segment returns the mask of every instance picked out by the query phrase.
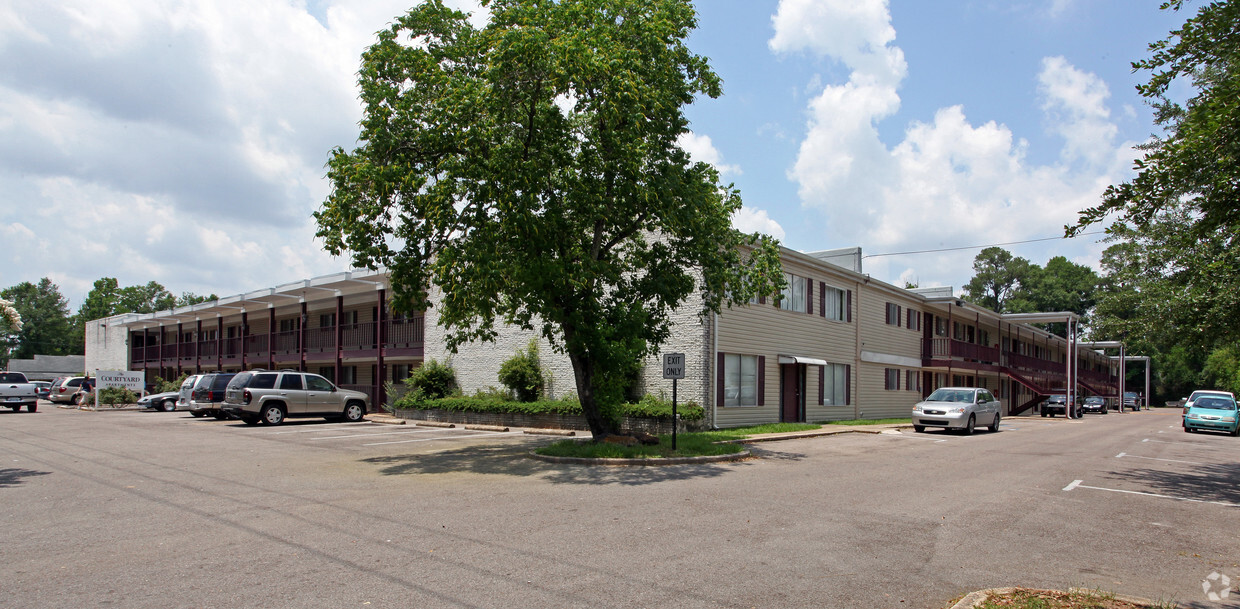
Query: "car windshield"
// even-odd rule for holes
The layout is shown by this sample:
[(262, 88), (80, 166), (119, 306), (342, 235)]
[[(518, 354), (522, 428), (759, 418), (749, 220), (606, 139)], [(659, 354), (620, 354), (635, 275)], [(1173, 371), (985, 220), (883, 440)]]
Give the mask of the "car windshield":
[(973, 401), (974, 392), (970, 390), (961, 390), (939, 389), (933, 392), (927, 399), (927, 401), (968, 403)]
[(1219, 397), (1202, 397), (1194, 405), (1195, 408), (1213, 409), (1220, 410), (1235, 410), (1236, 406), (1234, 402), (1228, 399)]

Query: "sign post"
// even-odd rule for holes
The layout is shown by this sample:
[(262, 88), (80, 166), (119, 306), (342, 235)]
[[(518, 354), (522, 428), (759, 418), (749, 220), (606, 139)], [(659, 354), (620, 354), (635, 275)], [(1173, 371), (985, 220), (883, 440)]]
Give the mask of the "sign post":
[(677, 409), (677, 380), (685, 377), (685, 364), (686, 362), (684, 353), (671, 353), (663, 355), (663, 378), (673, 380), (672, 410), (673, 417), (672, 446), (673, 451), (677, 449), (677, 431), (679, 419)]

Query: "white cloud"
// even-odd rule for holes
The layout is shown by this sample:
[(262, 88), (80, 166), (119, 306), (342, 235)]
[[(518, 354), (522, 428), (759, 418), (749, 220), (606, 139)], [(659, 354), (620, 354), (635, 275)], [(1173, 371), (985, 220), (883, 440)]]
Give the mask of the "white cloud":
[[(899, 87), (905, 67), (884, 0), (862, 2), (783, 0), (774, 19), (776, 30), (768, 45), (777, 52), (810, 51), (845, 64), (850, 70), (847, 83), (827, 85), (809, 104), (807, 130), (789, 177), (796, 182), (802, 205), (822, 209), (828, 217), (828, 247), (863, 244), (868, 251), (882, 253), (997, 243), (1060, 234), (1064, 225), (1075, 221), (1077, 211), (1096, 203), (1101, 192), (1131, 163), (1131, 145), (1115, 143), (1117, 131), (1106, 106), (1107, 88), (1097, 76), (1076, 69), (1063, 58), (1047, 58), (1037, 78), (1049, 129), (1065, 138), (1060, 164), (1035, 166), (1026, 159), (1027, 143), (996, 121), (973, 126), (960, 105), (938, 109), (931, 122), (914, 121), (906, 129), (903, 141), (890, 147), (880, 140), (876, 124), (900, 109)], [(906, 257), (867, 258), (867, 271), (895, 282), (917, 278), (924, 285), (933, 285), (946, 276), (968, 278), (975, 249)]]
[(739, 176), (742, 172), (740, 166), (723, 163), (722, 155), (715, 147), (709, 136), (686, 132), (677, 137), (677, 144), (688, 153), (693, 161), (707, 163), (714, 166), (721, 175), (733, 174)]
[(760, 233), (768, 235), (782, 241), (785, 237), (785, 231), (779, 223), (769, 217), (768, 213), (764, 210), (743, 207), (733, 214), (732, 221), (734, 228), (746, 233)]

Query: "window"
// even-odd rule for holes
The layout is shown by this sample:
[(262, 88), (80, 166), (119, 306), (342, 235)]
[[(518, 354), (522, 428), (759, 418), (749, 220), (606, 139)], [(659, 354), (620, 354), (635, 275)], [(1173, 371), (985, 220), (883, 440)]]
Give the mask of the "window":
[(335, 370), (334, 366), (326, 366), (324, 367), (319, 367), (318, 372), (320, 375), (330, 380), (335, 380)]
[(334, 327), (336, 318), (334, 311), (333, 313), (323, 314), (319, 314), (319, 327)]
[(839, 406), (848, 404), (848, 366), (839, 364), (828, 364), (823, 367), (822, 375), (822, 389), (820, 397), (822, 405), (831, 406)]
[(279, 320), (279, 332), (283, 333), (296, 331), (298, 319), (296, 318)]
[(906, 372), (906, 377), (905, 388), (909, 391), (921, 391), (920, 371), (910, 370)]
[(935, 336), (944, 337), (948, 336), (947, 321), (944, 317), (935, 316)]
[(920, 331), (921, 329), (921, 317), (920, 312), (909, 308), (906, 312), (906, 327), (911, 330)]
[(328, 380), (320, 376), (312, 375), (305, 375), (306, 380), (307, 390), (312, 391), (318, 391), (322, 392), (327, 391), (331, 391), (332, 385)]
[(339, 381), (340, 385), (346, 385), (357, 384), (357, 366), (343, 366), (341, 369), (341, 373)]
[(275, 387), (276, 380), (279, 375), (275, 373), (271, 373), (267, 374), (255, 374), (246, 386), (247, 388), (264, 389), (271, 389)]
[(898, 304), (892, 303), (886, 303), (886, 324), (898, 326), (901, 325), (901, 308)]
[(845, 291), (837, 288), (827, 286), (823, 286), (822, 291), (822, 307), (823, 315), (828, 319), (839, 321), (845, 321), (845, 308), (846, 302), (845, 295)]
[(289, 390), (300, 390), (303, 388), (302, 379), (302, 375), (298, 374), (285, 374), (280, 380), (279, 387), (280, 389)]
[(411, 368), (410, 364), (397, 364), (392, 366), (392, 376), (391, 381), (394, 383), (401, 383), (410, 376)]
[(885, 371), (885, 390), (899, 390), (900, 386), (900, 372), (898, 369), (888, 368)]
[(806, 312), (806, 278), (786, 273), (785, 274), (785, 280), (787, 284), (782, 293), (782, 297), (779, 303), (779, 308), (799, 312)]
[(988, 330), (978, 328), (978, 332), (979, 338), (978, 344), (985, 346), (990, 346)]
[(727, 407), (758, 406), (758, 356), (748, 355), (724, 354), (724, 398), (723, 405)]

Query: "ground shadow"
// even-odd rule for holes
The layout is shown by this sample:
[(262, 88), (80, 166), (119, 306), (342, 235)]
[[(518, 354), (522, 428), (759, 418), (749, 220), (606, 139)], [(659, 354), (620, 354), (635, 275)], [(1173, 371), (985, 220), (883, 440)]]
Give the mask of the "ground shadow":
[[(428, 475), (466, 472), (479, 474), (536, 477), (559, 484), (612, 485), (616, 484), (638, 486), (667, 481), (721, 476), (737, 468), (749, 465), (747, 461), (705, 464), (654, 466), (625, 466), (562, 464), (546, 462), (529, 457), (530, 447), (480, 445), (427, 454), (395, 455), (362, 459), (361, 462), (380, 466), (382, 475)], [(769, 453), (770, 458), (783, 459), (798, 458), (788, 453)], [(767, 451), (757, 451), (766, 457)]]
[(1140, 487), (1146, 491), (1181, 498), (1235, 504), (1240, 504), (1240, 469), (1231, 463), (1221, 464), (1194, 465), (1190, 470), (1172, 471), (1163, 471), (1151, 469), (1138, 469), (1107, 473), (1107, 477), (1113, 480), (1129, 482)]
[(29, 477), (40, 476), (49, 474), (52, 472), (31, 470), (19, 468), (5, 468), (0, 470), (0, 488), (6, 488), (16, 486)]

